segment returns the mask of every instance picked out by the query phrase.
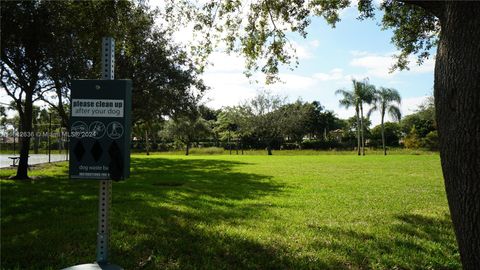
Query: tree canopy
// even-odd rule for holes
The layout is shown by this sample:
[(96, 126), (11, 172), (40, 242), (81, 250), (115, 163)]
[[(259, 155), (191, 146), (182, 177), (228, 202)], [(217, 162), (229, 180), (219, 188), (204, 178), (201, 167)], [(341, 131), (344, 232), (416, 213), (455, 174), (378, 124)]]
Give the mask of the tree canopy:
[[(179, 47), (172, 42), (167, 30), (159, 29), (155, 24), (154, 19), (157, 14), (144, 4), (125, 1), (1, 1), (1, 8), (1, 66), (2, 86), (15, 103), (15, 107), (20, 117), (21, 131), (32, 132), (33, 104), (41, 99), (57, 110), (64, 126), (68, 127), (68, 106), (71, 81), (77, 79), (94, 79), (100, 77), (100, 50), (102, 37), (109, 36), (116, 40), (116, 78), (131, 78), (134, 86), (133, 103), (133, 115), (135, 121), (147, 121), (191, 109), (196, 103), (206, 88), (198, 75), (200, 71)], [(17, 178), (27, 178), (27, 167), (30, 138), (22, 138), (22, 148), (20, 162), (17, 173)]]
[[(200, 41), (194, 52), (202, 54), (209, 54), (220, 41), (224, 43), (227, 52), (234, 52), (244, 56), (246, 60), (246, 74), (250, 75), (257, 71), (261, 71), (267, 75), (267, 82), (276, 82), (280, 65), (286, 65), (294, 69), (298, 64), (298, 59), (292, 43), (289, 39), (289, 35), (295, 33), (304, 38), (308, 35), (308, 29), (314, 16), (324, 18), (327, 23), (333, 27), (340, 21), (340, 12), (354, 3), (349, 0), (333, 0), (325, 1), (321, 0), (307, 1), (302, 0), (262, 1), (209, 1), (203, 5), (187, 0), (168, 0), (165, 19), (174, 25), (183, 25), (193, 22)], [(408, 69), (409, 55), (416, 54), (419, 64), (430, 56), (432, 48), (437, 44), (440, 27), (438, 19), (421, 7), (407, 4), (408, 1), (397, 1), (389, 0), (385, 1), (379, 6), (375, 6), (375, 2), (371, 0), (360, 0), (357, 7), (359, 13), (358, 20), (373, 19), (377, 10), (383, 11), (382, 25), (383, 29), (393, 29), (392, 43), (396, 45), (400, 52), (396, 55), (397, 61), (392, 68)]]

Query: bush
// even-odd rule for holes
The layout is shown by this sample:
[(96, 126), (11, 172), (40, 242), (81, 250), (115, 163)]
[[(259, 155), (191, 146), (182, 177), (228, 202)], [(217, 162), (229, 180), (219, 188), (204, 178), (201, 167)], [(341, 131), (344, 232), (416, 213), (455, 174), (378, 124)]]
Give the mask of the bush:
[(302, 149), (308, 149), (321, 150), (325, 150), (339, 147), (339, 143), (337, 141), (333, 140), (304, 140), (301, 144)]
[(429, 149), (434, 151), (439, 149), (439, 143), (438, 132), (436, 131), (432, 131), (428, 133), (425, 138), (422, 139), (422, 147)]
[(224, 149), (219, 147), (207, 147), (205, 148), (193, 148), (190, 150), (190, 154), (211, 155), (216, 154), (222, 154), (224, 153)]
[(296, 150), (300, 148), (300, 146), (296, 143), (283, 143), (281, 146), (281, 150)]
[(421, 140), (415, 127), (416, 126), (413, 126), (410, 132), (404, 139), (404, 146), (407, 148), (413, 149), (417, 149), (421, 147)]

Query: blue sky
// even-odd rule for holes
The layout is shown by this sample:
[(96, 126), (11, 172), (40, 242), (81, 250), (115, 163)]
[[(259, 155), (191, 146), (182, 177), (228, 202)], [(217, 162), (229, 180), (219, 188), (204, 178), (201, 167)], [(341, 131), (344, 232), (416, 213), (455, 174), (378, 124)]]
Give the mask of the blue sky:
[[(389, 42), (393, 34), (390, 30), (382, 31), (378, 24), (382, 14), (377, 14), (377, 20), (370, 20), (360, 21), (356, 19), (358, 15), (355, 7), (351, 7), (341, 12), (341, 21), (333, 29), (320, 18), (313, 18), (311, 24), (308, 29), (309, 35), (304, 39), (292, 33), (289, 37), (296, 49), (300, 64), (298, 68), (292, 71), (286, 68), (281, 68), (280, 77), (284, 82), (271, 85), (264, 85), (261, 79), (256, 84), (244, 76), (244, 59), (235, 55), (228, 55), (220, 51), (215, 52), (208, 58), (214, 65), (208, 67), (203, 75), (204, 80), (211, 89), (205, 96), (203, 102), (211, 107), (218, 108), (235, 105), (254, 96), (259, 88), (266, 88), (275, 93), (286, 96), (291, 102), (299, 98), (305, 101), (317, 100), (329, 110), (333, 110), (340, 118), (347, 118), (354, 115), (353, 109), (347, 110), (338, 106), (339, 97), (334, 94), (337, 89), (343, 88), (351, 90), (351, 78), (361, 79), (368, 77), (373, 85), (396, 88), (400, 93), (403, 99), (401, 107), (403, 115), (411, 114), (433, 91), (433, 77), (434, 59), (429, 59), (421, 66), (416, 66), (414, 56), (410, 71), (403, 71), (390, 74), (389, 69), (394, 61), (392, 55), (396, 52), (396, 48)], [(187, 44), (193, 40), (192, 32), (188, 27), (179, 31), (175, 36), (177, 42)], [(0, 97), (0, 102), (9, 103), (11, 99), (1, 90)], [(162, 0), (149, 0), (153, 6), (163, 6)], [(372, 116), (372, 124), (378, 124), (380, 118), (377, 113)], [(256, 74), (257, 79), (262, 74)]]
[[(346, 110), (338, 106), (339, 96), (335, 96), (334, 91), (340, 88), (351, 89), (351, 78), (361, 79), (367, 77), (375, 86), (393, 87), (399, 91), (403, 99), (401, 108), (404, 115), (412, 113), (433, 91), (433, 77), (434, 59), (429, 59), (421, 66), (417, 66), (412, 56), (411, 70), (391, 73), (388, 72), (394, 60), (392, 56), (397, 50), (390, 41), (393, 34), (391, 30), (382, 31), (378, 24), (381, 14), (377, 15), (377, 20), (370, 20), (360, 21), (356, 19), (358, 14), (355, 8), (351, 7), (342, 12), (342, 21), (333, 29), (320, 18), (314, 18), (308, 30), (309, 36), (305, 39), (293, 34), (289, 37), (296, 49), (300, 64), (298, 68), (293, 71), (283, 68), (280, 73), (280, 77), (285, 82), (267, 86), (262, 83), (252, 84), (242, 73), (244, 60), (237, 56), (227, 55), (221, 52), (216, 52), (209, 58), (214, 65), (208, 68), (203, 76), (207, 84), (212, 87), (205, 99), (206, 104), (216, 108), (238, 104), (243, 100), (253, 97), (259, 88), (267, 88), (274, 92), (288, 97), (290, 101), (300, 98), (305, 101), (319, 100), (328, 110), (334, 110), (340, 118), (347, 118), (354, 114), (353, 110)], [(184, 31), (177, 39), (183, 42), (187, 40), (188, 31)], [(379, 115), (372, 115), (372, 121), (375, 125), (379, 123)]]

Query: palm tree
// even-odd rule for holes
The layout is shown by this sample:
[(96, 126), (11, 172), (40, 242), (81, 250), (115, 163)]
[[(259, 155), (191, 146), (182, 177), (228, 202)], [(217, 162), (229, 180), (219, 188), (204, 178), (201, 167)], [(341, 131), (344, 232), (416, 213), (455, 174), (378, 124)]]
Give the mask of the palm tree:
[(354, 88), (354, 93), (358, 100), (359, 107), (360, 111), (360, 126), (361, 134), (362, 150), (362, 154), (365, 155), (365, 143), (364, 132), (365, 128), (363, 118), (364, 120), (363, 108), (363, 104), (371, 104), (374, 100), (375, 86), (369, 83), (367, 78), (361, 82), (354, 80), (352, 80)]
[[(349, 91), (342, 89), (340, 89), (335, 92), (335, 94), (341, 94), (343, 95), (343, 99), (339, 100), (339, 104), (347, 109), (351, 107), (355, 107), (357, 123), (357, 145), (358, 155), (360, 155), (360, 146), (361, 148), (360, 139), (360, 133), (359, 112), (359, 100), (354, 91)], [(354, 82), (354, 87), (355, 85), (355, 79)]]
[(368, 113), (368, 118), (373, 111), (380, 111), (381, 117), (381, 122), (382, 144), (384, 152), (384, 155), (387, 155), (385, 144), (384, 125), (384, 118), (387, 111), (391, 117), (396, 121), (400, 121), (401, 115), (400, 108), (396, 105), (400, 105), (401, 101), (400, 95), (396, 89), (390, 88), (385, 88), (381, 87), (380, 89), (375, 91), (374, 103), (372, 107)]

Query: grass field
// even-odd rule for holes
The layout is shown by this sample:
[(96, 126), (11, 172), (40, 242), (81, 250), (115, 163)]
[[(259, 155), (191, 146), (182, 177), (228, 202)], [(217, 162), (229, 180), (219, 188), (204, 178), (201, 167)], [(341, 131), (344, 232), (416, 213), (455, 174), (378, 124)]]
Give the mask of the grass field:
[[(207, 156), (135, 155), (132, 159), (132, 175), (129, 180), (114, 184), (112, 223), (111, 260), (127, 269), (460, 269), (459, 257), (448, 211), (438, 155), (355, 156), (351, 155), (267, 156), (211, 155)], [(1, 269), (57, 269), (95, 260), (98, 183), (93, 181), (70, 181), (66, 179), (66, 163), (60, 163), (32, 169), (31, 174), (37, 179), (27, 182), (1, 181)], [(12, 170), (0, 170), (0, 178), (13, 174)]]

